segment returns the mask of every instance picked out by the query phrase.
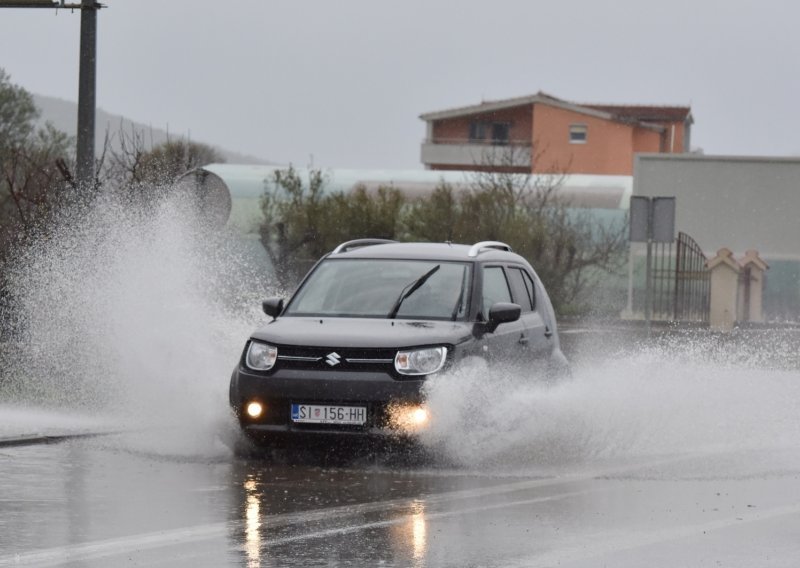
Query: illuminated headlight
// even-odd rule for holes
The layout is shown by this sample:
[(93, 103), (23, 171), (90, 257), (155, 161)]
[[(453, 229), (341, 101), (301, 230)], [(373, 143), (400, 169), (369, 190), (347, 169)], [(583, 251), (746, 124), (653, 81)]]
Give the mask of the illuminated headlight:
[(256, 401), (252, 401), (246, 405), (245, 409), (247, 414), (252, 418), (259, 418), (263, 414), (264, 408), (262, 404)]
[(406, 375), (425, 375), (437, 372), (443, 367), (446, 359), (447, 351), (447, 347), (435, 347), (406, 351), (402, 351), (398, 352), (395, 358), (395, 367), (398, 373)]
[(424, 405), (408, 404), (396, 404), (389, 406), (389, 424), (394, 429), (406, 433), (419, 433), (428, 427), (430, 420), (430, 414), (428, 410)]
[(277, 347), (256, 341), (251, 341), (246, 354), (245, 361), (247, 367), (254, 370), (263, 371), (269, 370), (274, 366), (278, 352)]

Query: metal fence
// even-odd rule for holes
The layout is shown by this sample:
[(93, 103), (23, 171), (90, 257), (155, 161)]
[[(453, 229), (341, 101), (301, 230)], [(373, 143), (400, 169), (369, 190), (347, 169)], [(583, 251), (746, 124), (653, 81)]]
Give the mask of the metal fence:
[(652, 263), (650, 269), (651, 285), (650, 302), (650, 312), (652, 320), (669, 321), (673, 320), (675, 289), (675, 276), (676, 268), (673, 242), (653, 242), (652, 247)]
[(680, 232), (678, 236), (676, 248), (675, 292), (674, 297), (674, 321), (695, 321), (708, 323), (709, 319), (710, 272), (706, 265), (706, 258), (699, 246), (688, 234)]
[(671, 321), (705, 323), (709, 321), (710, 272), (705, 265), (707, 259), (699, 246), (687, 233), (679, 232), (677, 241), (652, 244), (651, 285), (651, 319), (659, 321)]

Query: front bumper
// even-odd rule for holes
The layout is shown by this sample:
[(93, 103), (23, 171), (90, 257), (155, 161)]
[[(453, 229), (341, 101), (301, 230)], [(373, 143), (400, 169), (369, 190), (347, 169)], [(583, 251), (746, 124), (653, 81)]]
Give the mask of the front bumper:
[[(412, 438), (414, 433), (393, 428), (391, 417), (392, 410), (399, 406), (416, 405), (422, 402), (421, 388), (425, 379), (414, 378), (399, 380), (387, 373), (372, 371), (365, 372), (282, 369), (270, 375), (257, 374), (239, 366), (231, 376), (230, 403), (244, 431), (253, 437), (262, 438), (283, 439), (295, 436), (309, 436), (327, 438)], [(362, 425), (345, 425), (294, 423), (291, 419), (291, 407), (293, 403), (332, 405), (363, 406), (367, 409), (366, 422)], [(252, 400), (261, 403), (265, 410), (263, 415), (258, 418), (251, 418), (243, 409)]]

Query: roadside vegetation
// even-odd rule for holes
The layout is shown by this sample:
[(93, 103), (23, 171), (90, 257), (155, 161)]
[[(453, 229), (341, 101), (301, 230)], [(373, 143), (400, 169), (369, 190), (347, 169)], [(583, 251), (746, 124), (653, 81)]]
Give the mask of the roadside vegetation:
[[(30, 93), (12, 82), (10, 76), (0, 67), (0, 268), (24, 239), (43, 235), (49, 222), (58, 211), (77, 202), (83, 203), (101, 191), (118, 191), (136, 194), (163, 187), (188, 170), (213, 162), (223, 162), (224, 158), (213, 148), (207, 145), (180, 139), (169, 140), (157, 145), (149, 145), (143, 132), (129, 131), (107, 132), (95, 165), (95, 178), (91, 188), (81, 188), (81, 195), (77, 195), (74, 174), (74, 139), (48, 123), (40, 124), (40, 114)], [(0, 277), (0, 294), (2, 290), (2, 281)]]
[[(57, 219), (71, 209), (84, 207), (97, 196), (112, 192), (120, 193), (132, 203), (144, 203), (163, 192), (174, 179), (188, 170), (208, 163), (225, 161), (211, 146), (176, 138), (157, 145), (147, 144), (144, 133), (138, 131), (107, 133), (95, 165), (95, 178), (90, 187), (78, 188), (73, 174), (75, 170), (74, 139), (47, 123), (42, 124), (32, 95), (23, 88), (13, 83), (10, 76), (0, 67), (0, 387), (4, 381), (3, 370), (9, 368), (4, 361), (5, 346), (18, 324), (11, 305), (9, 276), (14, 259), (26, 245), (52, 238)], [(80, 210), (74, 218), (81, 219)]]
[(293, 167), (275, 172), (266, 182), (261, 204), (265, 220), (260, 227), (261, 239), (275, 268), (280, 285), (290, 290), (316, 260), (342, 242), (351, 239), (370, 237), (415, 241), (472, 243), (485, 240), (498, 240), (508, 243), (517, 252), (531, 261), (546, 286), (559, 313), (580, 313), (587, 309), (586, 289), (603, 273), (616, 272), (624, 261), (625, 227), (603, 225), (559, 196), (563, 175), (557, 173), (541, 177), (520, 174), (477, 172), (469, 177), (467, 187), (457, 188), (442, 181), (431, 194), (411, 198), (399, 187), (385, 186), (373, 191), (359, 185), (349, 192), (326, 192), (324, 171), (311, 169), (306, 180)]

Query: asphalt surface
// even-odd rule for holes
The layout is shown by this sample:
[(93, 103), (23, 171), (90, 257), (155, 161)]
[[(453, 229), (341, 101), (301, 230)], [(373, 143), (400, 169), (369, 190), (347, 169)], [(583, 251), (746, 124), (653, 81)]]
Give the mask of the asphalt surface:
[[(229, 433), (221, 430), (198, 441), (196, 433), (148, 429), (100, 434), (84, 419), (17, 408), (16, 429), (5, 427), (5, 445), (0, 446), (0, 566), (106, 567), (111, 566), (445, 566), (450, 567), (519, 566), (621, 567), (662, 566), (794, 567), (800, 565), (800, 423), (794, 410), (800, 379), (790, 336), (776, 369), (736, 371), (736, 367), (676, 363), (691, 343), (679, 337), (678, 355), (642, 353), (610, 372), (598, 362), (623, 344), (635, 353), (640, 330), (566, 328), (562, 339), (573, 360), (595, 372), (583, 371), (572, 386), (543, 401), (560, 407), (538, 406), (535, 421), (518, 420), (517, 429), (531, 428), (532, 444), (504, 446), (514, 431), (498, 432), (478, 441), (468, 429), (453, 436), (495, 457), (474, 463), (438, 458), (409, 462), (395, 454), (353, 455), (296, 452), (286, 455), (236, 454), (223, 443)], [(700, 356), (750, 361), (762, 334), (754, 332), (700, 344)], [(659, 379), (690, 372), (676, 384), (638, 383), (643, 368)], [(552, 429), (544, 439), (536, 438), (539, 423)], [(559, 436), (578, 421), (581, 427)], [(764, 356), (766, 366), (778, 356)], [(571, 451), (553, 451), (552, 444)]]
[(604, 566), (796, 566), (800, 555), (800, 456), (798, 448), (665, 456), (626, 463), (587, 464), (511, 475), (431, 466), (405, 467), (374, 460), (346, 465), (276, 464), (270, 460), (224, 456), (171, 456), (149, 453), (120, 435), (45, 445), (5, 448), (0, 455), (0, 566)]

